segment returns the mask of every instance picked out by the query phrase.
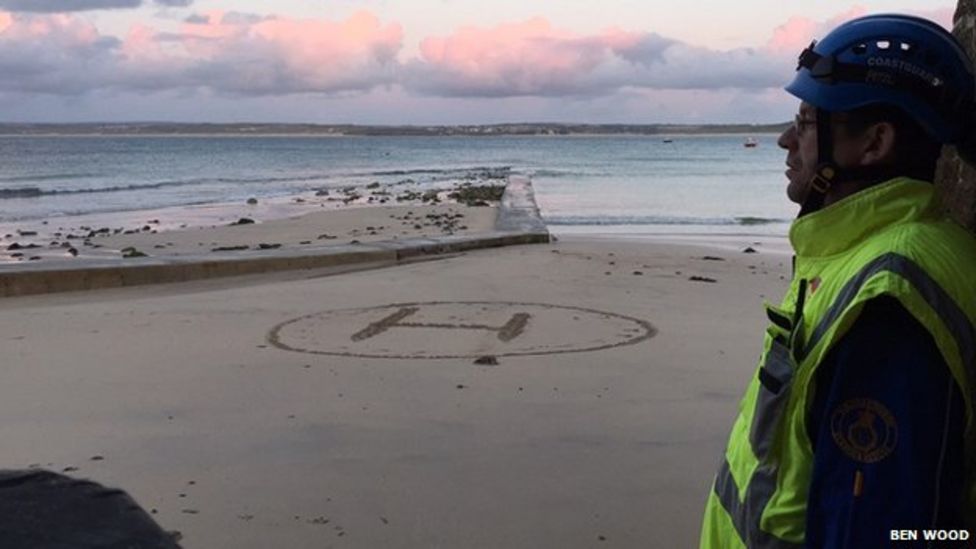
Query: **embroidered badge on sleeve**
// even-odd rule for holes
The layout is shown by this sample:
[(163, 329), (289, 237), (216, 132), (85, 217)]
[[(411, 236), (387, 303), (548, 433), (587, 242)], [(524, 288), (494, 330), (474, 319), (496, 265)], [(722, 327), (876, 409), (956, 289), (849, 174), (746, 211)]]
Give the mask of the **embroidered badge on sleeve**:
[(892, 452), (897, 444), (898, 432), (897, 423), (889, 410), (878, 401), (870, 399), (851, 399), (838, 406), (831, 416), (831, 428), (833, 439), (842, 451), (853, 460), (863, 463), (874, 463), (882, 460)]

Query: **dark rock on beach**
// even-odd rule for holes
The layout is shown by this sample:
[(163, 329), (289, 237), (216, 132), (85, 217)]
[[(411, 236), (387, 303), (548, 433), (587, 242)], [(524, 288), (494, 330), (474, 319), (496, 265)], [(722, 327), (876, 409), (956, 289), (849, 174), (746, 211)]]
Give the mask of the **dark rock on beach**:
[(129, 247), (121, 249), (122, 257), (126, 259), (132, 258), (149, 257), (145, 253), (133, 247)]

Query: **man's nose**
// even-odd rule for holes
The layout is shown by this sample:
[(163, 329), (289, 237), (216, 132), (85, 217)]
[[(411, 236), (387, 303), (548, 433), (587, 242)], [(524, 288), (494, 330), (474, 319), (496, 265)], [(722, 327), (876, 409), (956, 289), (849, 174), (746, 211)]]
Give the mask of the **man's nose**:
[(797, 145), (797, 139), (795, 126), (791, 124), (787, 128), (779, 137), (777, 141), (777, 144), (780, 148), (788, 150)]

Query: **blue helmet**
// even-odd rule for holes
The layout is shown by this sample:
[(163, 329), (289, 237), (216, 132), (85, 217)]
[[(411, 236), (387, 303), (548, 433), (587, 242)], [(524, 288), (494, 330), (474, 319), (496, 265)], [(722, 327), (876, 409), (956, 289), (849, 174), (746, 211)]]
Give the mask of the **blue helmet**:
[(900, 108), (940, 143), (958, 143), (964, 140), (972, 127), (974, 95), (974, 79), (971, 62), (963, 49), (950, 33), (937, 24), (922, 18), (902, 15), (873, 15), (855, 19), (843, 24), (801, 53), (795, 78), (785, 89), (796, 97), (824, 111), (847, 111), (874, 104), (885, 104)]

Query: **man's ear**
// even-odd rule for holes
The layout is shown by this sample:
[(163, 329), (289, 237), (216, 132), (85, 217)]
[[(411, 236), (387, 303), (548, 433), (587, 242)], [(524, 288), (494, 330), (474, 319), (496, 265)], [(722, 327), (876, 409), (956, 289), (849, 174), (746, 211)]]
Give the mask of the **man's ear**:
[(859, 164), (863, 166), (889, 164), (895, 162), (895, 152), (896, 130), (894, 125), (888, 122), (881, 122), (870, 125), (861, 135), (861, 158)]

